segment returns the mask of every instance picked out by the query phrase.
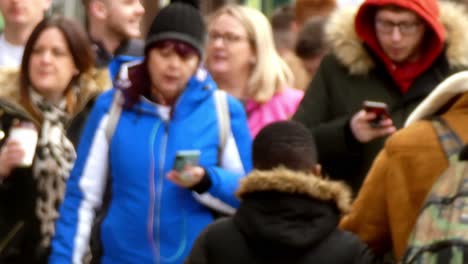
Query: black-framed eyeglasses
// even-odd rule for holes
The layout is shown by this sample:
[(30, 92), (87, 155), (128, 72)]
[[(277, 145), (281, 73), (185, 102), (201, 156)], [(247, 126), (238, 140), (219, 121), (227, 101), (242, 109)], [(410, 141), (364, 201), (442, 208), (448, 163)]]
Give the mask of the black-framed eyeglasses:
[(408, 21), (400, 22), (396, 23), (392, 21), (381, 19), (376, 19), (375, 26), (377, 31), (384, 34), (388, 34), (392, 33), (394, 28), (397, 27), (399, 31), (402, 35), (411, 35), (417, 33), (418, 29), (422, 26), (422, 22), (420, 21)]

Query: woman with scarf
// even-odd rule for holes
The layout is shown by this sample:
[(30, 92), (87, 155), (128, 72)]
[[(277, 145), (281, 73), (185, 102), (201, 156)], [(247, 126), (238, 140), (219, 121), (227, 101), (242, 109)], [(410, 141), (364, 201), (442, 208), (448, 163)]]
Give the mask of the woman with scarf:
[[(85, 33), (78, 23), (61, 17), (52, 17), (45, 19), (37, 25), (26, 44), (21, 66), (19, 70), (6, 70), (0, 73), (0, 113), (0, 263), (45, 263), (49, 251), (51, 238), (54, 233), (54, 221), (58, 216), (57, 207), (62, 201), (65, 189), (65, 183), (76, 156), (73, 144), (66, 136), (66, 129), (74, 117), (90, 104), (98, 93), (110, 85), (107, 72), (98, 72), (93, 69), (94, 61), (92, 50)], [(12, 128), (27, 123), (38, 131), (38, 138), (32, 165), (21, 164), (26, 152), (20, 143), (24, 138), (15, 139), (9, 136)]]

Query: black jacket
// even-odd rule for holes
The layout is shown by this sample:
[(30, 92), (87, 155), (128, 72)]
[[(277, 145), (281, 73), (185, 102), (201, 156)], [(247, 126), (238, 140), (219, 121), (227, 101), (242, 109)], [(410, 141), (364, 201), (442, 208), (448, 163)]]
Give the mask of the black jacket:
[(386, 103), (389, 107), (391, 117), (396, 127), (401, 128), (408, 116), (423, 99), (443, 80), (454, 73), (468, 68), (468, 39), (462, 28), (468, 26), (464, 13), (450, 5), (441, 3), (440, 17), (443, 24), (448, 28), (446, 46), (444, 51), (427, 70), (415, 79), (407, 92), (403, 94), (390, 76), (385, 67), (362, 43), (355, 33), (354, 28), (354, 19), (355, 11), (346, 10), (338, 11), (331, 17), (327, 26), (327, 36), (330, 40), (333, 48), (331, 53), (324, 58), (293, 119), (302, 123), (311, 130), (316, 140), (319, 159), (326, 173), (333, 179), (343, 180), (353, 188), (353, 194), (357, 193), (375, 157), (384, 144), (386, 138), (380, 138), (364, 144), (359, 143), (353, 136), (349, 127), (349, 123), (353, 115), (362, 109), (362, 103), (366, 100), (381, 101)]
[(136, 57), (140, 57), (144, 55), (144, 42), (139, 39), (130, 39), (121, 43), (119, 47), (116, 50), (114, 54), (112, 54), (104, 48), (104, 46), (98, 41), (93, 41), (93, 50), (95, 51), (96, 59), (96, 66), (100, 68), (107, 67), (114, 58), (116, 56), (122, 55)]
[[(0, 264), (47, 263), (47, 258), (50, 249), (39, 247), (40, 235), (40, 224), (35, 212), (37, 198), (40, 194), (37, 188), (37, 182), (32, 176), (32, 167), (14, 169), (9, 176), (0, 183)], [(18, 81), (18, 74), (17, 70), (1, 69), (0, 74), (0, 126), (0, 150), (6, 141), (11, 126), (15, 119), (32, 121), (40, 130), (41, 124), (28, 112), (20, 99)], [(85, 117), (78, 113), (87, 113), (93, 98), (111, 85), (107, 71), (93, 71), (88, 74), (84, 74), (80, 80), (80, 99), (77, 103), (73, 117), (80, 116), (81, 123), (85, 121)], [(67, 134), (74, 134), (73, 140), (79, 140), (79, 131), (73, 130)], [(81, 127), (75, 119), (76, 126)]]
[(271, 172), (254, 171), (244, 180), (238, 193), (242, 198), (242, 202), (236, 214), (231, 218), (222, 219), (209, 226), (198, 238), (186, 263), (188, 264), (241, 263), (245, 264), (278, 263), (298, 264), (307, 263), (372, 263), (376, 261), (367, 247), (353, 234), (337, 229), (337, 225), (340, 215), (340, 210), (347, 210), (350, 199), (350, 193), (342, 184), (319, 179), (312, 175), (297, 173), (284, 169), (278, 169)]

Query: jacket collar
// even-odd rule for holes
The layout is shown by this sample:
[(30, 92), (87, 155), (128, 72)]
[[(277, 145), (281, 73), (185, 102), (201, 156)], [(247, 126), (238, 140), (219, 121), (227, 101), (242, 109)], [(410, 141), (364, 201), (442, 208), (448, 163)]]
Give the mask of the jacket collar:
[[(188, 115), (217, 88), (215, 82), (205, 68), (199, 67), (194, 75), (189, 80), (184, 91), (180, 95), (175, 103), (175, 105), (171, 107), (171, 119), (187, 116)], [(136, 111), (152, 115), (158, 115), (157, 109), (157, 104), (142, 95), (139, 102), (133, 106)]]
[[(343, 8), (333, 13), (326, 26), (325, 31), (327, 41), (331, 44), (332, 52), (343, 65), (347, 67), (350, 73), (354, 75), (364, 75), (368, 73), (375, 67), (375, 63), (369, 53), (356, 33), (354, 21), (358, 8)], [(447, 45), (446, 54), (449, 64), (453, 67), (468, 66), (468, 35), (464, 32), (468, 25), (467, 15), (460, 4), (440, 1), (440, 19), (446, 30), (446, 41)]]
[(436, 113), (440, 109), (448, 103), (454, 98), (459, 95), (468, 92), (468, 71), (462, 71), (451, 76), (438, 85), (418, 106), (410, 115), (404, 125), (407, 126), (415, 122), (415, 121), (423, 119), (432, 115)]
[(348, 186), (341, 182), (323, 179), (311, 174), (289, 170), (283, 167), (279, 167), (270, 171), (253, 170), (248, 176), (241, 180), (240, 186), (236, 194), (240, 198), (247, 194), (255, 192), (275, 191), (292, 194), (300, 194), (323, 201), (333, 201), (343, 214), (344, 213), (348, 212), (351, 204), (351, 192)]
[[(93, 98), (100, 93), (112, 87), (110, 80), (108, 69), (99, 69), (93, 68), (88, 72), (83, 74), (78, 81), (78, 84), (80, 88), (79, 93), (81, 103), (76, 109), (81, 109)], [(20, 97), (19, 88), (19, 68), (0, 68), (0, 88), (0, 98), (3, 98), (8, 101), (19, 106)]]

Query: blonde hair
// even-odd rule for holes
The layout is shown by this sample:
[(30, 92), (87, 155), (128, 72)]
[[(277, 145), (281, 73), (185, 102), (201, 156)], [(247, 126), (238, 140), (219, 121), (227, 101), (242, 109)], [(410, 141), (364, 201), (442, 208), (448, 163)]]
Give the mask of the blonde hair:
[(214, 12), (210, 17), (209, 21), (210, 23), (216, 18), (223, 14), (231, 15), (241, 23), (247, 32), (250, 43), (256, 55), (256, 60), (248, 81), (248, 89), (247, 94), (248, 98), (260, 103), (264, 103), (270, 100), (276, 93), (286, 86), (291, 86), (294, 80), (293, 74), (289, 67), (280, 56), (277, 51), (274, 44), (271, 24), (264, 14), (253, 8), (248, 7), (235, 4), (228, 4)]

